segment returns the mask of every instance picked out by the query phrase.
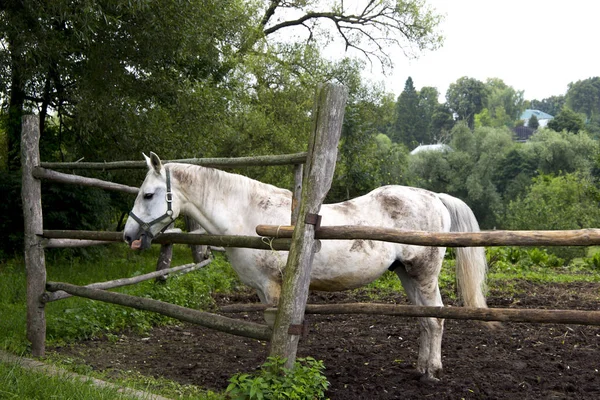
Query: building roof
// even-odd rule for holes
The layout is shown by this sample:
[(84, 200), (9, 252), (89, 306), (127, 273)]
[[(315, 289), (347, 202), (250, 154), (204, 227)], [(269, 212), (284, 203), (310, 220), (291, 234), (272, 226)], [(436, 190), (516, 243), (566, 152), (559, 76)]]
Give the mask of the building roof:
[(451, 147), (445, 144), (441, 144), (437, 143), (439, 144), (421, 145), (420, 145), (411, 151), (410, 154), (413, 155), (422, 152), (426, 151), (445, 152), (452, 151)]
[(555, 117), (554, 116), (539, 110), (530, 109), (526, 109), (521, 115), (519, 119), (522, 120), (529, 120), (533, 114), (534, 115), (536, 116), (538, 120), (548, 119), (552, 119)]

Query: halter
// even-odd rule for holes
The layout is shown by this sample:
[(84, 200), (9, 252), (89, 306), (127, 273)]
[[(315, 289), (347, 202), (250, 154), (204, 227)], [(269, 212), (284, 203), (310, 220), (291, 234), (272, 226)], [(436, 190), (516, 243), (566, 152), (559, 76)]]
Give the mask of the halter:
[[(129, 214), (140, 226), (141, 230), (151, 239), (155, 238), (154, 237), (150, 230), (152, 226), (156, 224), (162, 220), (166, 217), (170, 218), (172, 223), (175, 219), (171, 216), (173, 215), (172, 206), (173, 195), (172, 195), (170, 179), (170, 173), (168, 168), (165, 168), (166, 176), (166, 194), (167, 210), (164, 214), (157, 218), (147, 223), (143, 221), (131, 211)], [(169, 227), (170, 223), (169, 223), (158, 233), (161, 234)]]

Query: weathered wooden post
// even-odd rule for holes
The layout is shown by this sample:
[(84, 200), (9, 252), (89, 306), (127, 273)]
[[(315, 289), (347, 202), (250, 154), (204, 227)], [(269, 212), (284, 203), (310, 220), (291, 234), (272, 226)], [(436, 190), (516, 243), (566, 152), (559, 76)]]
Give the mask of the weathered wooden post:
[(36, 357), (42, 357), (45, 353), (46, 324), (44, 304), (42, 297), (45, 291), (46, 280), (45, 255), (40, 236), (43, 232), (43, 224), (41, 194), (41, 181), (33, 177), (33, 169), (40, 164), (39, 145), (40, 134), (38, 116), (32, 115), (23, 116), (21, 146), (22, 182), (22, 200), (24, 219), (24, 251), (27, 276), (27, 338), (32, 344), (32, 354)]
[(314, 110), (314, 128), (309, 141), (308, 155), (304, 173), (302, 196), (298, 218), (284, 274), (281, 294), (271, 342), (270, 355), (287, 359), (286, 367), (290, 368), (294, 366), (299, 338), (304, 329), (304, 313), (307, 300), (313, 259), (316, 248), (314, 234), (320, 219), (318, 213), (331, 184), (337, 156), (337, 148), (341, 132), (347, 96), (347, 91), (343, 86), (328, 84), (319, 87), (316, 94)]
[(299, 212), (299, 208), (301, 200), (302, 186), (303, 170), (304, 164), (296, 164), (294, 167), (294, 185), (292, 203), (291, 225), (296, 225), (297, 220)]
[[(208, 258), (208, 246), (204, 245), (189, 245), (190, 249), (191, 249), (193, 261), (196, 263), (200, 263)], [(193, 232), (202, 229), (200, 225), (197, 221), (192, 218), (185, 216), (184, 218), (187, 232)]]

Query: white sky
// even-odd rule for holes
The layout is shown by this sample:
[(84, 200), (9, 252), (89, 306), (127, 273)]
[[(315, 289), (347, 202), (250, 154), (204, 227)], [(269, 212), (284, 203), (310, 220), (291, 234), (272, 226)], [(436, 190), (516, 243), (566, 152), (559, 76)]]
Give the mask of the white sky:
[(426, 0), (428, 4), (446, 17), (440, 26), (445, 38), (444, 46), (436, 51), (424, 53), (416, 60), (408, 60), (399, 51), (393, 73), (387, 78), (383, 77), (378, 66), (365, 76), (374, 81), (384, 80), (387, 91), (399, 95), (407, 78), (411, 76), (417, 90), (424, 86), (435, 86), (443, 98), (449, 85), (464, 75), (484, 81), (491, 77), (497, 77), (517, 90), (525, 90), (525, 100), (541, 99), (566, 93), (568, 83), (600, 75), (600, 2), (593, 0), (547, 1), (539, 0)]

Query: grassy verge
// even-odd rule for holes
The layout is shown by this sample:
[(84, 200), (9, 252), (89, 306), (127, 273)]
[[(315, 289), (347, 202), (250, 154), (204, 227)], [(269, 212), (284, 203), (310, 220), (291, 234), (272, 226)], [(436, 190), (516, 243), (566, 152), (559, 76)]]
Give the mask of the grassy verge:
[(51, 399), (79, 399), (83, 400), (134, 399), (140, 399), (140, 397), (127, 395), (119, 392), (117, 388), (111, 387), (100, 387), (94, 384), (90, 381), (82, 381), (69, 378), (64, 374), (49, 374), (44, 371), (37, 371), (22, 367), (17, 363), (0, 363), (0, 398), (5, 399), (38, 399), (42, 400)]
[[(47, 346), (64, 345), (84, 339), (103, 336), (111, 339), (125, 329), (142, 333), (155, 326), (175, 323), (172, 319), (153, 313), (80, 298), (71, 298), (46, 304)], [(113, 245), (93, 250), (83, 257), (81, 252), (64, 251), (47, 253), (47, 281), (62, 281), (80, 285), (143, 274), (155, 270), (159, 249), (156, 245), (147, 252), (133, 252), (122, 245)], [(217, 254), (214, 261), (203, 269), (186, 274), (173, 276), (165, 282), (148, 281), (132, 286), (115, 289), (119, 292), (156, 299), (196, 309), (211, 310), (215, 305), (210, 293), (234, 291), (240, 284), (223, 256)], [(29, 354), (29, 343), (26, 339), (26, 276), (23, 260), (16, 259), (0, 265), (0, 348), (15, 354)], [(124, 386), (130, 386), (175, 398), (216, 399), (222, 397), (198, 388), (179, 385), (172, 382), (130, 374), (118, 382)], [(75, 361), (55, 357), (45, 361), (59, 365), (73, 372), (92, 375), (101, 379), (105, 377), (93, 373)], [(174, 246), (172, 266), (191, 262), (190, 250), (185, 246)], [(7, 381), (19, 371), (19, 366), (6, 371), (4, 366), (0, 378), (0, 388), (3, 379)], [(34, 396), (25, 395), (14, 398), (38, 398)], [(60, 397), (55, 398), (88, 398), (78, 396)], [(20, 387), (24, 380), (20, 379), (15, 384)], [(12, 398), (7, 395), (0, 394), (0, 398)], [(110, 396), (90, 398), (116, 398)], [(39, 398), (53, 398), (51, 395)]]

